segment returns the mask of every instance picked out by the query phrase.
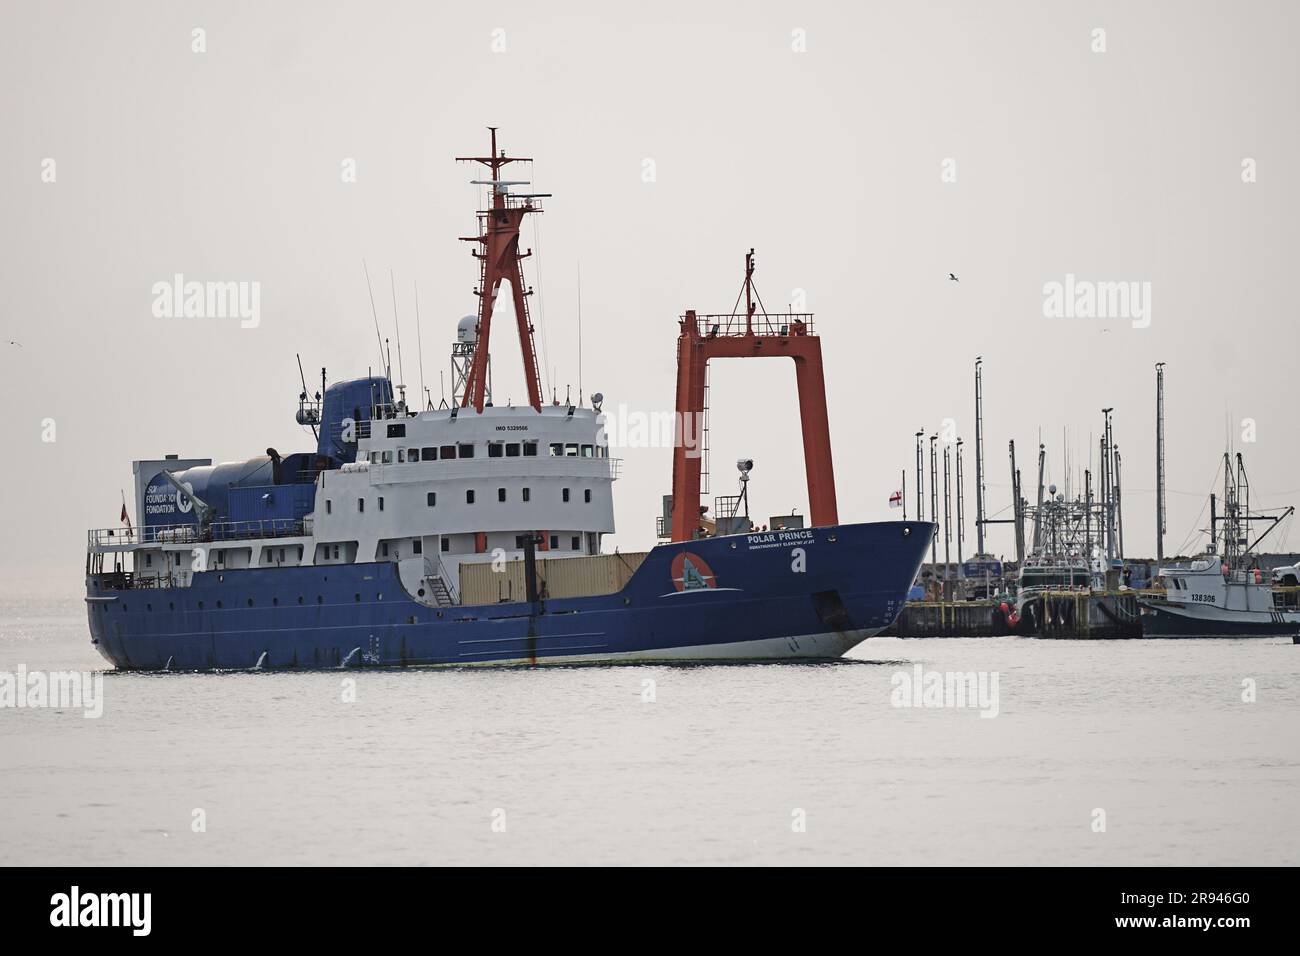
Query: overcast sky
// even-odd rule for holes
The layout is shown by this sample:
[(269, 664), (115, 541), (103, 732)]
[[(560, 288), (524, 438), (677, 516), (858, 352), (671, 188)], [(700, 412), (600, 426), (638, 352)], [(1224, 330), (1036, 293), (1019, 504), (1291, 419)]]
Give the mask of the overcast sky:
[[(1008, 507), (1007, 439), (1015, 438), (1029, 489), (1040, 429), (1059, 483), (1065, 437), (1081, 468), (1110, 405), (1125, 466), (1125, 539), (1130, 556), (1154, 555), (1154, 362), (1167, 361), (1168, 553), (1194, 537), (1226, 442), (1246, 452), (1257, 504), (1300, 503), (1294, 276), (1297, 250), (1297, 11), (1292, 3), (526, 3), (71, 3), (10, 0), (0, 29), (0, 302), (7, 466), (0, 470), (0, 595), (31, 586), (77, 593), (87, 528), (115, 525), (132, 459), (172, 453), (224, 460), (311, 448), (311, 436), (294, 424), (300, 351), (309, 376), (351, 377), (378, 363), (362, 260), (368, 260), (386, 336), (393, 337), (388, 270), (396, 273), (406, 383), (419, 384), (412, 285), (419, 282), (425, 379), (436, 396), (458, 317), (475, 310), (476, 265), (456, 237), (473, 234), (477, 171), (452, 157), (483, 152), (490, 123), (511, 153), (535, 157), (533, 185), (550, 193), (528, 270), (549, 383), (578, 390), (577, 271), (582, 264), (583, 388), (636, 411), (669, 411), (674, 397), (676, 318), (684, 309), (729, 312), (739, 287), (745, 250), (758, 249), (757, 287), (771, 309), (804, 295), (823, 339), (841, 521), (898, 518), (887, 502), (913, 458), (913, 432), (953, 419), (966, 442), (967, 516), (974, 517), (972, 360), (984, 355), (990, 511)], [(713, 494), (732, 492), (736, 457), (756, 459), (750, 496), (760, 516), (807, 509), (793, 372), (788, 362), (729, 363), (712, 371)], [(615, 487), (618, 547), (647, 548), (670, 476), (669, 448), (623, 450), (624, 476)], [(188, 279), (260, 282), (260, 320), (156, 318), (152, 286), (179, 273)], [(1044, 285), (1064, 278), (1150, 283), (1149, 320), (1044, 317)], [(525, 396), (508, 311), (493, 340), (497, 402)], [(1010, 554), (1010, 533), (996, 530), (990, 551)]]

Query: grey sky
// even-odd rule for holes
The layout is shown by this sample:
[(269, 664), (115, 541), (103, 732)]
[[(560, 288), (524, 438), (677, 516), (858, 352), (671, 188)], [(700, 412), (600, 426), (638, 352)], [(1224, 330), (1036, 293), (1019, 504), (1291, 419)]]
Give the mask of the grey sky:
[[(1169, 552), (1189, 537), (1228, 436), (1246, 452), (1256, 503), (1300, 503), (1295, 414), (1298, 90), (1295, 5), (1280, 3), (643, 4), (507, 3), (474, 9), (429, 3), (7, 3), (0, 38), (0, 310), (8, 463), (0, 473), (3, 587), (77, 588), (86, 528), (115, 525), (132, 459), (172, 452), (224, 460), (311, 446), (292, 419), (298, 384), (294, 355), (340, 379), (378, 363), (361, 259), (368, 259), (386, 335), (393, 335), (387, 271), (396, 272), (407, 384), (419, 386), (411, 283), (419, 280), (426, 377), (436, 396), (457, 317), (474, 310), (475, 265), (457, 236), (473, 234), (477, 171), (451, 159), (485, 150), (488, 123), (510, 152), (536, 157), (534, 185), (554, 194), (541, 221), (538, 319), (559, 390), (576, 383), (576, 271), (581, 260), (585, 390), (640, 410), (672, 408), (676, 316), (685, 309), (729, 311), (739, 286), (744, 251), (757, 247), (759, 292), (775, 308), (803, 289), (824, 338), (841, 521), (898, 517), (886, 503), (912, 459), (912, 433), (953, 417), (973, 453), (972, 358), (986, 357), (989, 493), (992, 511), (1008, 505), (1006, 439), (1015, 437), (1028, 477), (1040, 426), (1059, 482), (1064, 429), (1080, 462), (1110, 405), (1125, 463), (1125, 535), (1130, 555), (1153, 554), (1154, 362), (1168, 361)], [(738, 363), (713, 370), (714, 494), (732, 492), (735, 457), (757, 459), (750, 495), (762, 516), (806, 507), (792, 368), (778, 363)], [(153, 317), (151, 286), (174, 275), (261, 282), (261, 325)], [(1066, 277), (1151, 282), (1151, 325), (1043, 317), (1043, 284)], [(651, 545), (660, 496), (670, 489), (669, 449), (632, 449), (615, 490), (619, 547)], [(494, 341), (496, 400), (523, 399), (517, 347), (501, 321)], [(1240, 446), (1241, 419), (1254, 418), (1259, 441)], [(966, 459), (968, 513), (974, 515), (974, 454)], [(356, 158), (357, 182), (341, 183), (341, 162)], [(206, 29), (206, 53), (191, 52), (192, 28)], [(1242, 159), (1256, 160), (1258, 182), (1242, 183)], [(57, 181), (42, 182), (43, 159), (56, 160)], [(55, 419), (57, 441), (42, 442), (43, 419)], [(1092, 52), (1094, 28), (1106, 30), (1106, 52)], [(1009, 534), (997, 531), (992, 551), (1010, 552)], [(806, 30), (806, 53), (791, 49), (794, 30)], [(950, 156), (958, 181), (940, 180)]]

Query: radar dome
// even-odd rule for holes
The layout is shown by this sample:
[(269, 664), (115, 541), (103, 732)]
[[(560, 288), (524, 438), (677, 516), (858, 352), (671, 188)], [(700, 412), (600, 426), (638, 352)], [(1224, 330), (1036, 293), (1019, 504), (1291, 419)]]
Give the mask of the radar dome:
[(476, 328), (478, 320), (477, 315), (467, 315), (458, 321), (457, 330), (457, 342), (465, 344), (472, 344), (476, 343), (477, 335)]

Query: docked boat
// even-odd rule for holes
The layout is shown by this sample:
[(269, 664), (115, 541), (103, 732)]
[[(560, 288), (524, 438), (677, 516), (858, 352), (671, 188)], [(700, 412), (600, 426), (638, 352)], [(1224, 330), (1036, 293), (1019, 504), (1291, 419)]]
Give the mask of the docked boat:
[[(574, 402), (544, 401), (538, 377), (518, 232), (524, 217), (541, 212), (540, 194), (511, 191), (524, 182), (501, 179), (501, 167), (520, 160), (498, 149), (494, 130), (489, 155), (465, 158), (490, 170), (487, 207), (478, 213), (479, 232), (468, 239), (480, 264), (477, 312), (458, 324), (452, 364), (459, 372), (451, 400), (437, 407), (425, 396), (411, 406), (389, 372), (322, 384), (313, 398), (303, 378), (296, 420), (316, 436), (313, 448), (283, 455), (274, 449), (236, 463), (172, 455), (133, 462), (135, 525), (123, 503), (124, 526), (88, 532), (86, 599), (92, 644), (115, 667), (146, 670), (268, 669), (375, 666), (673, 661), (771, 661), (834, 659), (894, 622), (929, 545), (935, 525), (919, 520), (840, 525), (836, 512), (818, 337), (809, 316), (766, 315), (747, 293), (745, 314), (681, 316), (678, 346), (678, 425), (667, 541), (641, 553), (604, 553), (603, 540), (614, 531), (613, 491), (622, 463), (610, 454), (598, 393)], [(726, 533), (701, 515), (701, 454), (680, 440), (682, 420), (701, 412), (708, 359), (787, 354), (797, 366), (812, 517), (810, 526), (760, 530), (730, 514)], [(526, 406), (492, 404), (487, 345), (501, 283), (510, 285), (529, 398)], [(753, 255), (746, 259), (745, 291), (752, 292)]]
[[(1224, 488), (1221, 502), (1211, 495), (1210, 544), (1205, 554), (1190, 561), (1160, 566), (1155, 589), (1145, 592), (1140, 602), (1144, 636), (1156, 637), (1259, 637), (1295, 635), (1300, 632), (1300, 609), (1296, 600), (1296, 590), (1258, 568), (1257, 545), (1295, 510), (1290, 506), (1275, 514), (1252, 513), (1249, 503), (1249, 482), (1240, 453), (1234, 460), (1224, 453)], [(1257, 535), (1252, 529), (1256, 521), (1266, 525)]]

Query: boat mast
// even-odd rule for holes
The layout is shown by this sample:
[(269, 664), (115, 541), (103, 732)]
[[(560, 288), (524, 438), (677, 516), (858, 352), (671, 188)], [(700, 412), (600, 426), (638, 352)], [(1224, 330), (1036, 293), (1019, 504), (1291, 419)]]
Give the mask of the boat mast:
[(985, 554), (984, 530), (985, 516), (985, 497), (983, 463), (982, 390), (982, 356), (977, 356), (975, 366), (976, 483), (976, 496), (977, 514), (976, 519), (977, 541), (977, 554), (981, 556)]
[(1158, 362), (1156, 366), (1156, 546), (1157, 562), (1163, 562), (1164, 558), (1163, 546), (1166, 529), (1165, 492), (1165, 448), (1164, 425), (1164, 362)]
[(527, 214), (542, 210), (533, 200), (550, 194), (510, 194), (509, 186), (524, 185), (527, 181), (505, 181), (500, 178), (500, 169), (512, 162), (532, 162), (531, 158), (507, 156), (503, 150), (498, 151), (495, 127), (489, 127), (491, 139), (490, 154), (485, 157), (457, 157), (457, 161), (479, 163), (491, 169), (491, 179), (472, 182), (491, 187), (490, 208), (478, 211), (479, 233), (476, 237), (461, 237), (461, 241), (477, 243), (478, 248), (471, 253), (481, 264), (480, 283), (474, 294), (479, 297), (477, 344), (461, 401), (462, 408), (471, 404), (481, 413), (484, 406), (488, 380), (489, 341), (491, 322), (500, 284), (506, 280), (511, 286), (529, 402), (534, 409), (540, 411), (542, 401), (536, 352), (527, 301), (533, 290), (524, 285), (521, 262), (532, 255), (532, 250), (519, 252), (520, 223)]

